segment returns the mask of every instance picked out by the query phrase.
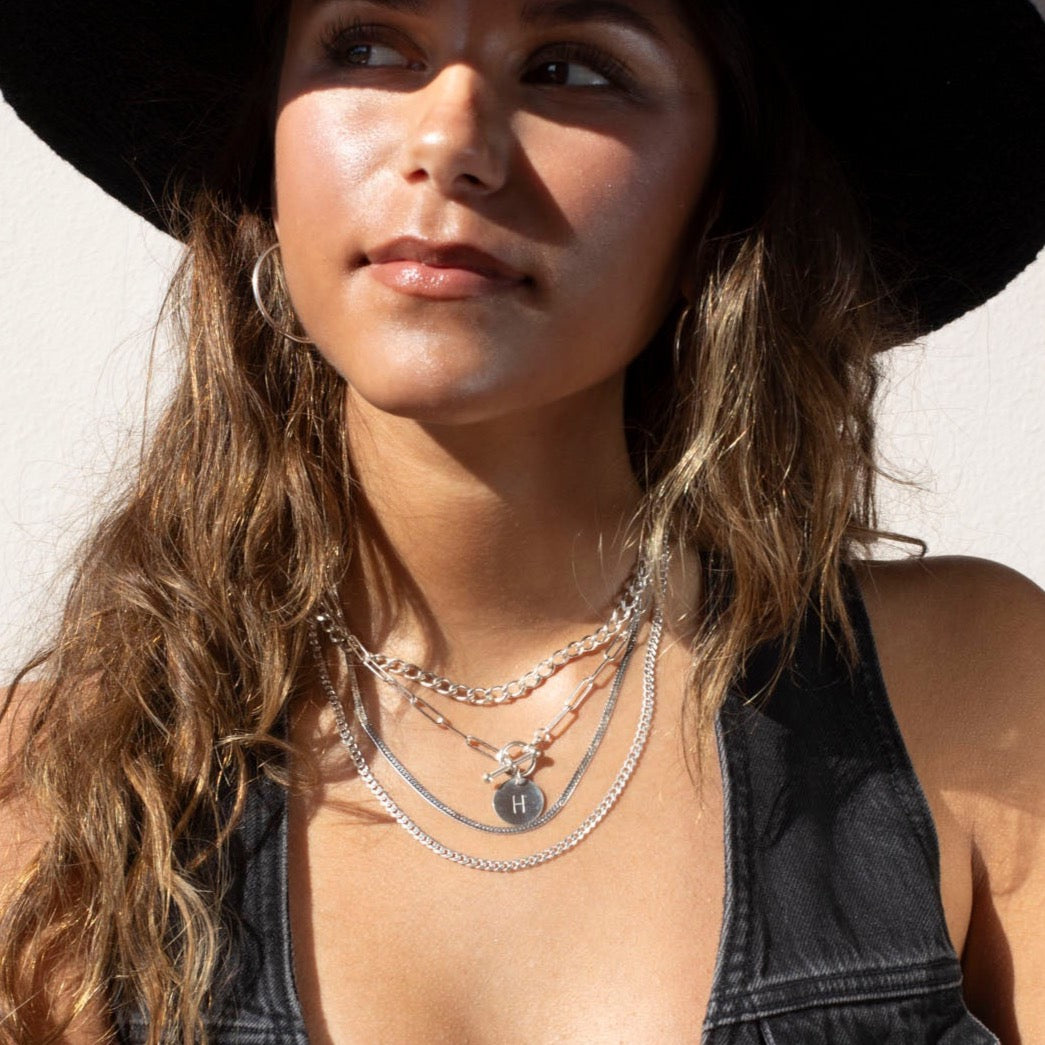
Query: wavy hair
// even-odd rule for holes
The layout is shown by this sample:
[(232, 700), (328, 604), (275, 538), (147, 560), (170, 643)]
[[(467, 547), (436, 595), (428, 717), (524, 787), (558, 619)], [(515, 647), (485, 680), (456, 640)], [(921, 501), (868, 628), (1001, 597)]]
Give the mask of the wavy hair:
[[(9, 690), (4, 712), (9, 718), (27, 675), (37, 673), (24, 740), (3, 779), (4, 794), (29, 803), (45, 841), (6, 898), (0, 921), (0, 1031), (14, 1043), (57, 1041), (70, 1016), (99, 998), (148, 1013), (148, 1043), (206, 1040), (202, 1019), (225, 945), (220, 903), (229, 875), (226, 844), (257, 766), (279, 767), (281, 713), (306, 681), (307, 626), (363, 524), (353, 513), (341, 380), (318, 356), (272, 333), (253, 305), (248, 277), (255, 259), (274, 239), (269, 210), (274, 55), (270, 54), (223, 172), (171, 214), (186, 228), (186, 250), (164, 305), (184, 352), (180, 376), (128, 487), (84, 546), (55, 641), (29, 664)], [(876, 538), (873, 404), (878, 352), (906, 335), (873, 271), (859, 212), (832, 157), (804, 117), (769, 48), (727, 3), (688, 12), (717, 70), (721, 102), (719, 156), (689, 240), (682, 282), (693, 291), (685, 313), (675, 310), (626, 376), (626, 419), (634, 467), (645, 492), (640, 525), (653, 555), (676, 545), (699, 550), (704, 574), (702, 623), (694, 643), (685, 721), (690, 732), (707, 729), (750, 651), (766, 640), (794, 641), (801, 616), (811, 601), (847, 635), (841, 565)], [(67, 1009), (56, 1008), (51, 970), (55, 954), (73, 959)], [(281, 322), (294, 322), (285, 292), (273, 308)]]

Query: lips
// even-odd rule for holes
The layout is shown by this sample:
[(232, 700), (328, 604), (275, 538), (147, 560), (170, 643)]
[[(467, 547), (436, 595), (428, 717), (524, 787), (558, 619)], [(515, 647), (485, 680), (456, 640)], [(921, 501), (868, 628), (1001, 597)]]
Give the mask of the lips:
[(471, 244), (459, 243), (439, 243), (412, 237), (402, 237), (371, 250), (363, 259), (364, 270), (381, 284), (404, 295), (441, 300), (458, 300), (498, 294), (528, 286), (531, 281), (529, 277), (500, 258)]
[(490, 279), (522, 282), (526, 280), (525, 274), (493, 255), (472, 245), (456, 243), (437, 243), (412, 237), (404, 237), (389, 242), (369, 252), (366, 256), (366, 261), (371, 264), (382, 264), (394, 262), (415, 262), (430, 268), (439, 268), (467, 270)]

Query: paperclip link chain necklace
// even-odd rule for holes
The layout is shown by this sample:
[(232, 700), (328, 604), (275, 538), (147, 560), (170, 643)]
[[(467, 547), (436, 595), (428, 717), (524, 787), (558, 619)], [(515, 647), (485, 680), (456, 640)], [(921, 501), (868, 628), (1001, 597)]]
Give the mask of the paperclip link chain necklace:
[(610, 644), (624, 631), (634, 616), (641, 613), (646, 606), (652, 571), (647, 561), (640, 556), (609, 619), (593, 632), (580, 639), (573, 640), (518, 678), (508, 682), (487, 687), (466, 685), (438, 675), (397, 656), (368, 650), (340, 619), (336, 621), (328, 614), (322, 614), (317, 620), (335, 644), (346, 646), (369, 669), (380, 668), (386, 675), (395, 675), (457, 701), (480, 706), (498, 705), (526, 696), (570, 662)]
[(649, 632), (643, 670), (643, 696), (639, 720), (632, 743), (621, 767), (601, 802), (577, 828), (558, 842), (526, 857), (504, 860), (493, 860), (463, 853), (445, 845), (423, 830), (390, 796), (373, 774), (353, 734), (342, 703), (327, 670), (316, 627), (310, 629), (310, 641), (320, 679), (334, 714), (339, 735), (360, 777), (380, 804), (411, 837), (438, 856), (468, 868), (497, 873), (512, 873), (540, 865), (572, 849), (591, 833), (611, 810), (630, 779), (648, 740), (655, 708), (655, 669), (663, 627), (662, 611), (658, 605), (654, 613)]
[[(510, 742), (496, 752), (501, 768), (483, 776), (487, 783), (503, 773), (512, 773), (512, 779), (500, 787), (494, 797), (494, 808), (507, 824), (491, 825), (478, 821), (454, 809), (433, 795), (394, 754), (371, 724), (363, 702), (354, 665), (346, 659), (356, 718), (366, 735), (403, 780), (428, 803), (450, 818), (476, 830), (498, 834), (516, 834), (536, 829), (554, 818), (569, 801), (598, 749), (611, 721), (627, 667), (633, 653), (641, 618), (637, 616), (621, 642), (606, 650), (600, 666), (576, 687), (574, 694), (582, 693), (581, 698), (571, 697), (553, 723), (535, 732), (535, 737), (543, 734), (546, 738), (566, 714), (576, 709), (594, 686), (597, 678), (608, 665), (620, 659), (600, 721), (579, 765), (559, 797), (548, 809), (544, 811), (544, 796), (536, 784), (526, 778), (532, 772), (540, 753), (547, 748), (550, 741), (536, 745), (534, 759), (526, 765), (527, 756), (511, 759), (510, 750), (530, 747), (519, 742)], [(456, 733), (470, 743), (474, 738), (459, 730), (446, 720), (438, 721), (425, 714), (426, 718)], [(399, 683), (394, 684), (405, 692), (406, 699), (419, 699)], [(326, 668), (325, 662), (320, 670), (321, 680)]]

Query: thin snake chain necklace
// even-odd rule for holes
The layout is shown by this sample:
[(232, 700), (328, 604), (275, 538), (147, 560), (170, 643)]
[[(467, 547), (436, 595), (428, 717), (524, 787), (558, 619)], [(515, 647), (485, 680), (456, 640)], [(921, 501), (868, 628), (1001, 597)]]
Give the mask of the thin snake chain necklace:
[[(611, 721), (627, 667), (633, 653), (641, 617), (635, 616), (628, 632), (621, 639), (620, 648), (607, 649), (599, 666), (574, 691), (584, 688), (584, 695), (591, 691), (597, 677), (607, 665), (619, 659), (620, 663), (611, 682), (610, 693), (597, 728), (580, 763), (558, 799), (544, 811), (544, 795), (536, 784), (527, 778), (547, 744), (536, 741), (538, 735), (548, 736), (565, 715), (579, 707), (581, 701), (571, 696), (552, 724), (536, 731), (534, 746), (515, 741), (502, 746), (498, 753), (502, 764), (498, 770), (483, 776), (487, 783), (503, 773), (511, 773), (512, 779), (498, 788), (494, 798), (494, 808), (506, 824), (490, 825), (469, 817), (438, 799), (402, 763), (372, 726), (363, 701), (354, 665), (346, 661), (356, 718), (366, 735), (403, 780), (427, 802), (445, 815), (476, 830), (498, 834), (517, 834), (536, 829), (554, 818), (570, 799), (598, 749)], [(429, 720), (470, 740), (478, 739), (463, 733), (446, 720), (433, 719), (426, 715)], [(416, 696), (398, 683), (394, 683), (411, 703)], [(524, 750), (523, 756), (512, 759), (511, 750)], [(468, 744), (472, 749), (478, 750), (477, 744)]]
[[(655, 669), (663, 627), (662, 609), (659, 603), (655, 608), (650, 626), (643, 669), (642, 700), (639, 719), (631, 746), (615, 778), (600, 803), (576, 829), (559, 841), (529, 856), (505, 860), (490, 859), (462, 853), (443, 844), (423, 830), (393, 799), (374, 776), (354, 736), (343, 705), (329, 673), (319, 639), (319, 621), (310, 626), (309, 639), (321, 685), (333, 710), (339, 735), (360, 777), (377, 800), (401, 827), (418, 842), (441, 857), (468, 868), (499, 873), (510, 873), (538, 866), (574, 848), (603, 820), (615, 804), (631, 777), (648, 740), (655, 708)], [(622, 678), (625, 663), (618, 671)]]

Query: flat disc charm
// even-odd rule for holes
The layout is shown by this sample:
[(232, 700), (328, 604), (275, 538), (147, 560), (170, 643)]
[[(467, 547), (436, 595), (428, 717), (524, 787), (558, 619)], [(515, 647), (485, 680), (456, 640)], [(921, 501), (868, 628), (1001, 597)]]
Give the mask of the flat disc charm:
[(545, 799), (542, 790), (529, 779), (520, 775), (517, 775), (496, 789), (493, 798), (494, 810), (502, 820), (511, 825), (525, 825), (536, 819), (544, 809)]

